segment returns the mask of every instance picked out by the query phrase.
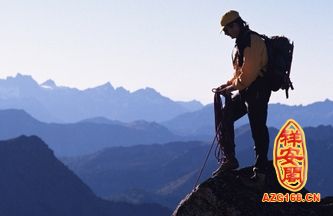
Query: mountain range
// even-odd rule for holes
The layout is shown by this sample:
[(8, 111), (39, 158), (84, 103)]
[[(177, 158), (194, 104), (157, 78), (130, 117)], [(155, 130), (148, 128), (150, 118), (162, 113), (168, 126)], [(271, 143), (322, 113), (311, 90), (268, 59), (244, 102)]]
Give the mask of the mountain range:
[(46, 216), (79, 216), (113, 216), (144, 216), (169, 215), (172, 213), (167, 208), (154, 204), (149, 204), (135, 205), (122, 202), (111, 202), (97, 197), (88, 186), (83, 183), (78, 177), (56, 158), (53, 153), (41, 139), (35, 136), (21, 136), (17, 138), (0, 142), (0, 215), (7, 216)]
[[(326, 99), (325, 101), (317, 102), (304, 106), (300, 105), (296, 106), (292, 106), (280, 104), (269, 104), (268, 113), (267, 125), (271, 127), (281, 128), (287, 120), (291, 118), (296, 120), (302, 127), (306, 127), (324, 125), (333, 125), (333, 101)], [(160, 123), (176, 134), (185, 136), (194, 135), (203, 137), (204, 136), (212, 136), (214, 131), (214, 112), (213, 105), (210, 104), (199, 110), (182, 114), (170, 120)], [(235, 127), (238, 127), (242, 125), (248, 124), (248, 119), (246, 115), (236, 122)]]
[[(114, 200), (124, 200), (136, 203), (145, 202), (156, 202), (173, 209), (176, 205), (186, 194), (192, 190), (210, 145), (204, 142), (175, 142), (162, 145), (147, 145), (127, 147), (117, 147), (111, 148), (92, 154), (84, 156), (72, 158), (60, 158), (67, 165), (98, 195), (102, 197)], [(333, 194), (333, 189), (331, 185), (333, 177), (330, 167), (332, 163), (333, 145), (333, 126), (320, 126), (304, 128), (306, 136), (309, 162), (309, 173), (307, 187), (311, 192), (320, 192), (324, 196)], [(249, 125), (245, 125), (236, 130), (236, 154), (241, 166), (239, 167), (250, 166), (254, 163), (254, 153), (250, 129)], [(211, 174), (218, 166), (217, 162), (214, 156), (214, 148), (210, 156), (203, 174), (200, 180), (210, 178)], [(273, 142), (278, 130), (270, 127), (270, 138), (271, 142), (268, 156), (272, 160), (272, 152)]]
[(0, 79), (0, 109), (8, 109), (12, 108), (19, 109), (23, 109), (39, 120), (45, 122), (70, 123), (93, 117), (105, 117), (114, 120), (119, 120), (124, 122), (128, 122), (137, 120), (158, 121), (164, 121), (186, 112), (200, 109), (203, 105), (199, 102), (194, 100), (189, 102), (176, 102), (162, 95), (152, 88), (146, 88), (131, 92), (122, 87), (115, 88), (108, 82), (102, 85), (92, 88), (81, 90), (74, 88), (59, 86), (52, 80), (48, 80), (43, 83), (39, 84), (30, 76), (26, 75), (18, 74), (14, 77), (8, 77), (5, 79)]
[[(103, 85), (83, 90), (61, 86), (57, 86), (55, 82), (51, 80), (39, 84), (30, 76), (18, 74), (14, 77), (8, 77), (5, 79), (0, 79), (0, 109), (23, 109), (35, 118), (42, 122), (73, 123), (88, 119), (97, 118), (105, 118), (113, 121), (128, 122), (140, 120), (151, 122), (156, 122), (165, 126), (176, 134), (183, 136), (188, 136), (207, 137), (212, 135), (214, 120), (213, 105), (211, 104), (204, 106), (199, 102), (194, 100), (189, 102), (174, 101), (162, 95), (152, 88), (141, 89), (131, 92), (122, 87), (114, 88), (109, 82)], [(310, 104), (305, 106), (302, 105), (292, 106), (280, 104), (269, 104), (268, 125), (272, 127), (280, 128), (288, 118), (294, 118), (303, 126), (333, 125), (333, 101), (327, 100)], [(237, 127), (248, 123), (247, 116), (237, 121)]]
[[(106, 149), (86, 156), (61, 158), (61, 160), (81, 178), (98, 195), (102, 197), (114, 200), (130, 201), (134, 203), (149, 202), (156, 202), (173, 209), (183, 196), (193, 188), (198, 172), (202, 165), (205, 155), (210, 147), (207, 142), (198, 142), (190, 141), (188, 142), (174, 142), (161, 145), (143, 145), (128, 147), (115, 147)], [(241, 166), (251, 165), (253, 161), (254, 157), (252, 146), (249, 142), (250, 136), (250, 131), (247, 125), (236, 130), (237, 153), (239, 156)], [(214, 156), (215, 148), (211, 154), (201, 180), (208, 178), (217, 167), (217, 163)], [(271, 141), (276, 134), (277, 129), (270, 129)], [(126, 176), (131, 176), (130, 180)]]
[[(105, 118), (113, 121), (128, 122), (142, 120), (150, 122), (156, 122), (165, 126), (177, 135), (186, 136), (208, 137), (212, 135), (214, 120), (213, 105), (211, 104), (204, 106), (199, 102), (194, 100), (189, 102), (174, 101), (162, 95), (152, 88), (141, 89), (131, 92), (122, 87), (115, 88), (108, 82), (100, 86), (83, 90), (55, 85), (55, 81), (49, 80), (39, 85), (32, 77), (27, 75), (18, 74), (14, 77), (8, 77), (5, 79), (0, 79), (0, 109), (23, 109), (35, 118), (42, 122), (65, 123), (74, 123), (88, 119), (99, 118)], [(280, 104), (269, 104), (268, 126), (280, 128), (288, 118), (294, 118), (303, 126), (333, 125), (333, 101), (328, 99), (324, 101), (317, 102), (304, 106), (302, 105), (292, 106)], [(248, 123), (247, 117), (244, 117), (236, 123), (236, 127), (243, 125)]]
[[(54, 215), (86, 215), (77, 212), (81, 204), (85, 212), (101, 212), (96, 215), (104, 215), (114, 208), (122, 211), (121, 215), (133, 215), (133, 212), (144, 212), (147, 207), (158, 212), (151, 215), (163, 215), (170, 214), (167, 209), (145, 203), (157, 203), (172, 209), (193, 187), (213, 135), (214, 129), (214, 116), (212, 104), (204, 106), (197, 101), (185, 102), (177, 102), (163, 96), (151, 88), (141, 89), (132, 93), (121, 87), (115, 89), (110, 83), (85, 90), (58, 86), (51, 79), (39, 85), (31, 76), (19, 75), (0, 80), (0, 110), (0, 126), (0, 139), (8, 139), (22, 135), (38, 135), (42, 140), (35, 136), (30, 137), (22, 136), (16, 139), (0, 142), (0, 167), (2, 171), (0, 175), (0, 215), (24, 215), (24, 212), (37, 212), (31, 215), (45, 215), (47, 211), (57, 212), (57, 203), (64, 211)], [(272, 143), (278, 130), (288, 118), (295, 118), (305, 130), (309, 159), (309, 174), (307, 188), (314, 192), (320, 192), (324, 195), (333, 194), (330, 184), (333, 180), (329, 167), (332, 163), (331, 157), (333, 148), (333, 101), (327, 100), (304, 106), (290, 106), (279, 104), (269, 104), (268, 125), (272, 126), (270, 130), (270, 155), (272, 155)], [(241, 166), (250, 166), (254, 159), (251, 134), (246, 116), (236, 123), (236, 133), (237, 153)], [(213, 150), (201, 180), (208, 178), (217, 165)], [(77, 177), (55, 158), (52, 151), (74, 172)], [(24, 206), (23, 210), (15, 209), (15, 203)], [(65, 191), (74, 196), (64, 197)], [(112, 201), (101, 200), (94, 194)], [(66, 188), (67, 184), (72, 185), (74, 190)], [(16, 203), (16, 194), (22, 194)], [(48, 191), (55, 195), (51, 199)], [(123, 202), (130, 202), (137, 205), (130, 205)], [(67, 198), (75, 200), (67, 203)]]
[(142, 144), (163, 143), (178, 140), (182, 140), (182, 137), (175, 135), (166, 128), (154, 122), (138, 121), (128, 123), (124, 123), (116, 121), (112, 121), (102, 118), (94, 118), (75, 123), (64, 124), (56, 123), (45, 123), (37, 120), (23, 110), (0, 110), (0, 139), (7, 139), (22, 135), (37, 135), (43, 139), (55, 153), (58, 156), (70, 156), (86, 154), (95, 152), (107, 147), (118, 146), (124, 146)]

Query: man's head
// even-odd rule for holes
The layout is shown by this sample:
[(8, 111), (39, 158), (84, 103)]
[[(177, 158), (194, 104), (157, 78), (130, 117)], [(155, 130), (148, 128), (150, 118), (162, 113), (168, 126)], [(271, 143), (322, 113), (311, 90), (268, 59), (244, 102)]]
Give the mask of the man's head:
[(241, 30), (246, 26), (246, 22), (243, 21), (238, 12), (234, 10), (230, 10), (222, 16), (220, 24), (221, 24), (222, 28), (221, 27), (221, 32), (223, 31), (224, 33), (232, 38), (237, 38)]

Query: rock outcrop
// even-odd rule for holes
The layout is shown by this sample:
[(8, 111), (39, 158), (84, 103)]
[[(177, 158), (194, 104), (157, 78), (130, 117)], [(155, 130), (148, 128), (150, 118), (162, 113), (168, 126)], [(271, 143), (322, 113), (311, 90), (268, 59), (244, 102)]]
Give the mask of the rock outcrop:
[[(265, 182), (260, 184), (252, 182), (249, 177), (252, 173), (252, 167), (250, 167), (230, 172), (222, 173), (207, 180), (200, 185), (191, 193), (182, 200), (173, 214), (173, 216), (239, 216), (243, 215), (250, 216), (262, 216), (267, 215), (272, 216), (276, 215), (281, 216), (292, 215), (303, 216), (301, 215), (314, 216), (333, 215), (333, 197), (327, 197), (321, 200), (321, 202), (312, 203), (300, 202), (302, 203), (292, 202), (262, 202), (264, 193), (288, 193), (288, 191), (280, 186), (277, 180), (273, 166), (272, 164), (268, 170)], [(304, 195), (309, 192), (305, 188), (298, 192)]]

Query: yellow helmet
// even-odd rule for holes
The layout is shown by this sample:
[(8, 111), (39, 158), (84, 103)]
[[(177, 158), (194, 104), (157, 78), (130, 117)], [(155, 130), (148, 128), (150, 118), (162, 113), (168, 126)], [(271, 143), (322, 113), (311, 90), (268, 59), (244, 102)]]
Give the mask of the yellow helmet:
[(229, 11), (222, 16), (220, 23), (222, 27), (223, 27), (240, 17), (239, 13), (238, 12), (234, 10), (231, 10)]

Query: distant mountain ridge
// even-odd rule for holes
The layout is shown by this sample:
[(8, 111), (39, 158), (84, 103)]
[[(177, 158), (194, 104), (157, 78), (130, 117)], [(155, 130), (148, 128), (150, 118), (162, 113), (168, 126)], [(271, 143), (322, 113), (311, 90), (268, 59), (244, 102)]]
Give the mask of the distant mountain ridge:
[[(0, 79), (0, 109), (23, 109), (39, 120), (45, 122), (70, 123), (98, 117), (103, 117), (114, 121), (129, 122), (140, 120), (151, 121), (161, 123), (172, 131), (180, 135), (211, 136), (213, 129), (213, 108), (212, 103), (204, 106), (199, 102), (195, 100), (186, 102), (178, 101), (174, 101), (162, 95), (152, 88), (141, 89), (131, 92), (122, 87), (114, 88), (110, 82), (104, 84), (96, 87), (83, 90), (67, 87), (59, 86), (52, 80), (47, 80), (39, 85), (32, 77), (27, 75), (18, 74), (14, 77), (8, 77), (5, 79)], [(269, 104), (268, 126), (279, 128), (287, 119), (292, 118), (296, 119), (303, 126), (317, 126), (321, 124), (328, 125), (333, 124), (333, 101), (328, 99), (321, 102), (317, 102), (304, 106), (292, 106), (280, 104)], [(237, 122), (236, 126), (241, 126), (248, 122), (246, 117)]]
[[(326, 99), (325, 101), (317, 102), (304, 106), (300, 105), (296, 106), (292, 106), (280, 104), (269, 104), (267, 124), (271, 127), (280, 128), (288, 119), (293, 118), (303, 127), (317, 126), (322, 125), (333, 125), (333, 101)], [(182, 114), (170, 120), (160, 123), (179, 135), (212, 135), (214, 131), (214, 114), (213, 105), (209, 104), (200, 110)], [(235, 126), (238, 127), (248, 123), (248, 119), (247, 115), (236, 122)]]
[(67, 167), (54, 157), (53, 153), (41, 139), (35, 136), (21, 136), (14, 139), (4, 141), (0, 141), (0, 189), (1, 193), (0, 198), (0, 215), (7, 216), (77, 216), (107, 216), (111, 215), (124, 216), (130, 216), (134, 215), (141, 216), (170, 215), (170, 211), (164, 207), (154, 204), (133, 205), (124, 203), (106, 201), (99, 198), (71, 171)]
[(107, 147), (118, 146), (124, 146), (142, 144), (162, 143), (183, 139), (175, 135), (166, 128), (154, 122), (138, 121), (128, 123), (124, 123), (116, 121), (112, 121), (104, 118), (95, 118), (76, 123), (67, 124), (51, 123), (45, 123), (37, 120), (23, 110), (15, 110), (0, 110), (0, 139), (7, 139), (22, 135), (37, 135), (47, 142), (51, 149), (55, 152), (57, 156), (72, 156), (92, 153)]
[(181, 102), (176, 102), (162, 95), (152, 88), (140, 89), (131, 93), (122, 87), (115, 88), (108, 82), (97, 87), (80, 90), (73, 88), (59, 86), (52, 80), (48, 80), (41, 84), (39, 84), (30, 76), (18, 74), (14, 77), (8, 77), (5, 79), (0, 79), (0, 109), (8, 109), (10, 108), (23, 109), (39, 120), (46, 122), (74, 122), (89, 118), (100, 116), (106, 117), (113, 120), (118, 120), (126, 122), (138, 120), (155, 121), (164, 121), (183, 113), (200, 109), (203, 105), (199, 101)]

